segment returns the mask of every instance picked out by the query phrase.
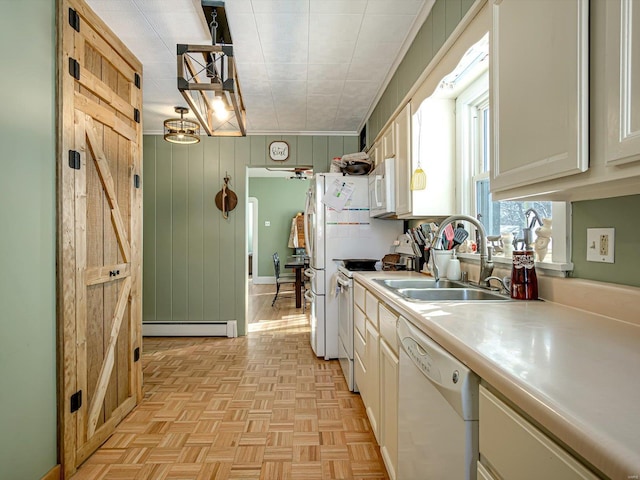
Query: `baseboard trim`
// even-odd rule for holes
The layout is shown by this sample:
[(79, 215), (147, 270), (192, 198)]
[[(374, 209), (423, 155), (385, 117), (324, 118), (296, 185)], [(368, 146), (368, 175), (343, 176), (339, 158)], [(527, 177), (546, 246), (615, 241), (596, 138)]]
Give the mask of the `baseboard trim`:
[(142, 326), (143, 330), (142, 332), (143, 336), (174, 336), (178, 337), (183, 336), (225, 336), (230, 338), (237, 337), (237, 321), (225, 321), (223, 322), (144, 322)]
[(60, 463), (59, 464), (55, 466), (43, 476), (41, 480), (60, 480), (61, 478), (61, 472), (62, 472)]
[(273, 276), (253, 276), (252, 279), (253, 284), (275, 284), (275, 277)]

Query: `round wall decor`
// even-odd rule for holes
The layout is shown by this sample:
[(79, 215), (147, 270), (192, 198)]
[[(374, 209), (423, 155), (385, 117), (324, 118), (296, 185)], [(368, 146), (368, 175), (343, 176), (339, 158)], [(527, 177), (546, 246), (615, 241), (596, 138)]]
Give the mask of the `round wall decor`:
[(289, 146), (287, 142), (283, 141), (272, 141), (269, 146), (269, 156), (272, 160), (277, 161), (284, 161), (288, 159), (289, 155)]

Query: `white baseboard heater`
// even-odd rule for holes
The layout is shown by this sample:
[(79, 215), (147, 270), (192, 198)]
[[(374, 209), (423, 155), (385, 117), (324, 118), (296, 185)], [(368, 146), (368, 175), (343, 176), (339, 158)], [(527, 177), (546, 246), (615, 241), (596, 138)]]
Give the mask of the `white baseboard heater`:
[(224, 321), (220, 322), (143, 322), (142, 336), (170, 336), (174, 337), (189, 336), (225, 336), (230, 338), (237, 337), (237, 321)]

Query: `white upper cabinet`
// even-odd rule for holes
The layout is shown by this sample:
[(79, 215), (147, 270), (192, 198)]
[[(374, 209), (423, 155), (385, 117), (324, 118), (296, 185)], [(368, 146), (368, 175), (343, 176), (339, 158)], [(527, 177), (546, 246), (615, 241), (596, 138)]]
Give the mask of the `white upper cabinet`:
[(607, 116), (607, 137), (605, 159), (607, 165), (618, 165), (640, 160), (640, 55), (640, 3), (633, 0), (610, 0), (606, 2), (606, 72), (607, 96), (606, 100)]
[(383, 135), (382, 142), (383, 158), (379, 161), (396, 156), (395, 133), (394, 128), (388, 128)]
[(399, 216), (410, 214), (412, 205), (410, 188), (411, 166), (411, 118), (410, 105), (408, 103), (395, 119), (390, 128), (394, 133), (397, 149), (395, 179), (395, 184), (396, 214)]
[(589, 0), (494, 0), (491, 46), (491, 108), (493, 135), (491, 177), (491, 191), (495, 192), (584, 172), (589, 168), (588, 108), (589, 92), (588, 74), (589, 36)]

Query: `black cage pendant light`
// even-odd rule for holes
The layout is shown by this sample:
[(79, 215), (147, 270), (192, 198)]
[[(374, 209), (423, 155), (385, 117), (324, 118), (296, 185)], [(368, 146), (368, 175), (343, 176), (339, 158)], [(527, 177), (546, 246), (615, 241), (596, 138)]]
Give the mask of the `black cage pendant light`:
[(176, 106), (175, 109), (176, 113), (180, 113), (180, 118), (172, 118), (164, 121), (164, 139), (169, 142), (179, 144), (194, 144), (200, 142), (200, 126), (197, 122), (188, 119), (184, 119), (184, 114), (189, 112), (189, 108)]

